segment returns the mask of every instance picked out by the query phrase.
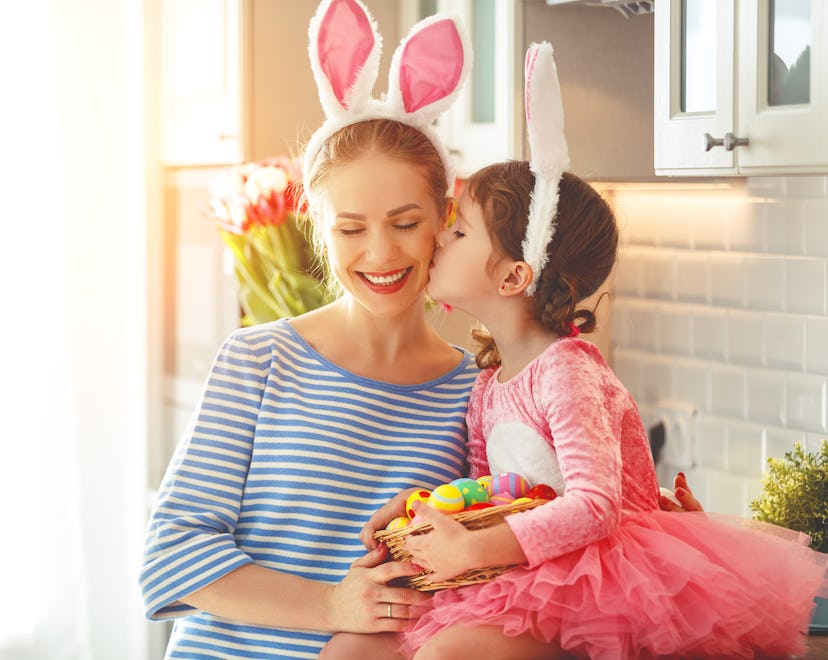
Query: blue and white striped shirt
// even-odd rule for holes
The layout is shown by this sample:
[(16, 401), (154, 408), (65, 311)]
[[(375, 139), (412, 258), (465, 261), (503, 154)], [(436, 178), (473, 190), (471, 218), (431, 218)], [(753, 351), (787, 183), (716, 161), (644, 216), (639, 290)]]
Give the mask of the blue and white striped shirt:
[(178, 599), (251, 562), (315, 580), (336, 583), (343, 578), (352, 562), (366, 552), (357, 535), (372, 513), (402, 489), (414, 486), (431, 488), (465, 474), (465, 415), (469, 394), (478, 371), (468, 353), (455, 369), (438, 379), (418, 385), (396, 385), (357, 376), (328, 361), (305, 342), (285, 320), (236, 331), (221, 348), (211, 370), (199, 408), (168, 469), (149, 524), (141, 583), (148, 619), (177, 618), (168, 650), (169, 658), (315, 658), (330, 635), (318, 632), (273, 629), (244, 625), (199, 612)]

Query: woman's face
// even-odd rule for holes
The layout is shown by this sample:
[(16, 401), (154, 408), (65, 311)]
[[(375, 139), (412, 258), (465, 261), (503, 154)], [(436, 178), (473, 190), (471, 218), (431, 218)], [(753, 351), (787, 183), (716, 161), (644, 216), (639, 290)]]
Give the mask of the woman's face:
[(373, 313), (382, 316), (392, 316), (407, 309), (413, 304), (421, 304), (435, 244), (435, 236), (445, 223), (447, 209), (439, 209), (425, 178), (417, 167), (382, 154), (368, 154), (360, 158), (332, 169), (325, 180), (325, 194), (320, 198), (322, 234), (332, 272), (347, 292)]

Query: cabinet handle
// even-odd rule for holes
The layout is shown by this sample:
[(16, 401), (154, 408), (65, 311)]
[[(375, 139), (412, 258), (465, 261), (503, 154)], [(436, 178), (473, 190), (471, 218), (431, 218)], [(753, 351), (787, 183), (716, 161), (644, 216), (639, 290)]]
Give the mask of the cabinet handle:
[(720, 138), (714, 138), (708, 133), (704, 133), (704, 143), (705, 151), (710, 151), (713, 147), (720, 146), (724, 146), (724, 140)]
[(736, 136), (731, 132), (727, 132), (724, 137), (724, 146), (727, 151), (733, 151), (735, 147), (744, 146), (749, 146), (749, 138), (741, 138)]
[(727, 132), (723, 138), (714, 138), (708, 133), (704, 133), (704, 141), (705, 151), (710, 151), (713, 147), (722, 146), (724, 147), (726, 151), (733, 151), (736, 147), (743, 146), (749, 146), (749, 138), (741, 138), (736, 136), (731, 132)]

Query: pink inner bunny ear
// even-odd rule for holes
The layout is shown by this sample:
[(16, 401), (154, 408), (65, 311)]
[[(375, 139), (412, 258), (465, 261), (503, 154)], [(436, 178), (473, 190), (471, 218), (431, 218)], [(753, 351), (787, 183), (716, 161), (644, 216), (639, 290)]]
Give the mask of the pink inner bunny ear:
[(539, 47), (534, 44), (527, 50), (525, 61), (525, 78), (525, 110), (527, 121), (531, 121), (530, 102), (530, 90), (533, 79), (535, 64), (537, 60), (539, 52)]
[(369, 19), (360, 5), (352, 0), (332, 0), (330, 5), (321, 23), (318, 36), (317, 49), (320, 67), (330, 82), (334, 94), (341, 106), (347, 108), (348, 94), (373, 47), (375, 39)]
[(448, 18), (431, 24), (411, 36), (406, 43), (400, 60), (399, 77), (399, 84), (405, 111), (411, 113), (450, 95), (456, 88), (463, 72), (464, 56), (462, 40), (453, 21)]

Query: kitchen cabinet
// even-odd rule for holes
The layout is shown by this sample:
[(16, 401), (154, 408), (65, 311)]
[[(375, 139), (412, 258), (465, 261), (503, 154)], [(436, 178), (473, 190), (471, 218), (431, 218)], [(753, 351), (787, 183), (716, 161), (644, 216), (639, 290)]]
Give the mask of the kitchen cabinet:
[(752, 175), (825, 172), (828, 168), (828, 8), (821, 0), (667, 0), (655, 4), (654, 63), (655, 74), (654, 135), (654, 162), (656, 174), (681, 175)]
[(243, 153), (242, 124), (242, 60), (241, 56), (242, 0), (161, 0), (162, 156), (165, 166), (215, 165), (241, 162)]

